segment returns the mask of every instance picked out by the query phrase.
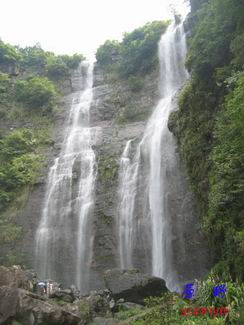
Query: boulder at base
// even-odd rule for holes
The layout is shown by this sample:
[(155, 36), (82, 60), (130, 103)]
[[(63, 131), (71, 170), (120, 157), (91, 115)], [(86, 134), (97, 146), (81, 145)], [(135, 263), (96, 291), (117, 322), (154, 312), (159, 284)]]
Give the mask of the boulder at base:
[(14, 266), (10, 267), (0, 266), (0, 287), (3, 286), (15, 287), (24, 289), (29, 290), (31, 286), (25, 273), (21, 268), (20, 266)]
[(125, 270), (114, 269), (108, 270), (104, 273), (104, 279), (106, 288), (110, 290), (114, 299), (117, 300), (123, 298), (127, 302), (132, 302), (140, 304), (144, 304), (144, 298), (151, 296), (160, 296), (164, 293), (168, 291), (164, 280), (160, 278), (155, 277), (140, 273), (139, 271), (134, 269), (130, 270)]
[(2, 286), (0, 289), (0, 324), (11, 324), (15, 321), (25, 325), (42, 325), (46, 324), (59, 325), (72, 325), (79, 324), (81, 320), (78, 316), (58, 306), (43, 300), (37, 295), (23, 289), (19, 289), (15, 287)]

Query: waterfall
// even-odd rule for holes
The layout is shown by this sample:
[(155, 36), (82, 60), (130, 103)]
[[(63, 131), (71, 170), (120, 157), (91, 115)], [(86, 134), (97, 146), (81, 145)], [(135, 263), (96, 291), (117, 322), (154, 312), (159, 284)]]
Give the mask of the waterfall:
[(186, 44), (183, 24), (179, 25), (172, 24), (167, 31), (162, 37), (159, 46), (160, 76), (159, 86), (161, 98), (148, 123), (145, 131), (143, 140), (149, 153), (150, 161), (149, 188), (149, 203), (151, 215), (152, 243), (152, 274), (167, 279), (166, 264), (169, 263), (171, 252), (167, 239), (169, 232), (169, 222), (168, 202), (167, 197), (169, 190), (167, 187), (167, 174), (174, 164), (175, 156), (175, 145), (173, 135), (169, 132), (167, 124), (169, 115), (175, 107), (173, 100), (176, 93), (187, 78), (187, 72), (184, 67), (184, 60), (186, 53)]
[[(174, 275), (175, 271), (171, 262), (172, 249), (171, 244), (171, 216), (169, 210), (169, 202), (168, 198), (171, 192), (171, 184), (178, 176), (175, 153), (176, 146), (174, 138), (167, 126), (169, 114), (175, 109), (174, 97), (179, 89), (187, 79), (188, 74), (184, 67), (184, 61), (186, 53), (186, 43), (183, 23), (180, 24), (172, 23), (168, 28), (166, 32), (161, 38), (159, 45), (160, 76), (159, 81), (160, 99), (151, 116), (145, 129), (142, 139), (138, 145), (133, 158), (130, 152), (131, 140), (128, 141), (120, 162), (119, 205), (119, 243), (120, 263), (121, 267), (133, 267), (133, 261), (134, 239), (133, 237), (139, 222), (135, 209), (135, 200), (137, 193), (141, 163), (142, 159), (147, 166), (147, 178), (144, 191), (146, 191), (148, 202), (148, 210), (146, 213), (147, 224), (151, 230), (151, 241), (150, 245), (151, 255), (151, 274), (165, 279), (168, 287), (173, 288), (176, 280)], [(178, 185), (181, 189), (180, 181)]]
[(72, 94), (72, 102), (70, 110), (66, 129), (64, 131), (64, 138), (59, 156), (55, 159), (54, 163), (49, 172), (43, 208), (42, 215), (36, 235), (36, 265), (39, 275), (43, 278), (52, 278), (65, 284), (69, 285), (75, 282), (82, 293), (86, 293), (89, 288), (89, 272), (92, 256), (92, 224), (91, 219), (94, 201), (93, 195), (96, 172), (95, 154), (92, 148), (96, 135), (96, 128), (91, 128), (89, 125), (90, 108), (93, 96), (93, 64), (84, 63), (82, 63), (73, 80), (79, 90)]
[(136, 192), (137, 182), (138, 165), (137, 160), (134, 162), (132, 162), (130, 157), (131, 151), (132, 140), (129, 140), (126, 145), (120, 161), (119, 174), (119, 231), (119, 245), (120, 267), (124, 269), (132, 267), (132, 258), (133, 240), (134, 218), (134, 209)]

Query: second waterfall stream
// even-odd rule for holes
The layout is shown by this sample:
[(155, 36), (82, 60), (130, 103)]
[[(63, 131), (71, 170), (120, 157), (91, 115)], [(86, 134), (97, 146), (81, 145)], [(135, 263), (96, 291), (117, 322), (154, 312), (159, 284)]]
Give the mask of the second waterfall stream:
[[(165, 279), (168, 287), (175, 290), (177, 279), (172, 261), (172, 248), (171, 244), (172, 238), (172, 224), (168, 197), (171, 192), (171, 188), (178, 178), (175, 153), (176, 147), (174, 137), (168, 129), (168, 121), (169, 115), (175, 108), (174, 96), (187, 79), (188, 74), (184, 67), (184, 61), (186, 54), (186, 42), (183, 24), (172, 23), (162, 37), (159, 43), (159, 50), (160, 74), (159, 81), (160, 99), (147, 124), (141, 140), (135, 148), (134, 139), (130, 139), (127, 143), (120, 162), (119, 208), (119, 245), (120, 265), (122, 269), (126, 268), (135, 267), (136, 254), (134, 250), (138, 234), (144, 244), (149, 246), (151, 266), (149, 272), (154, 275)], [(141, 185), (142, 189), (140, 194), (145, 200), (145, 206), (139, 217), (135, 201), (142, 181), (145, 186)], [(142, 230), (143, 214), (149, 229)], [(140, 175), (142, 168), (146, 169), (144, 176)], [(175, 185), (181, 188), (180, 182)]]
[(92, 222), (91, 218), (94, 202), (94, 190), (96, 173), (95, 154), (92, 148), (96, 135), (96, 128), (90, 128), (90, 111), (93, 95), (93, 64), (89, 64), (84, 61), (81, 65), (73, 79), (74, 84), (77, 89), (72, 95), (72, 102), (65, 133), (64, 139), (60, 153), (50, 170), (47, 183), (42, 215), (36, 235), (36, 266), (39, 273), (44, 279), (56, 279), (66, 285), (73, 283), (80, 289), (82, 293), (86, 293), (89, 289), (89, 275), (92, 256)]

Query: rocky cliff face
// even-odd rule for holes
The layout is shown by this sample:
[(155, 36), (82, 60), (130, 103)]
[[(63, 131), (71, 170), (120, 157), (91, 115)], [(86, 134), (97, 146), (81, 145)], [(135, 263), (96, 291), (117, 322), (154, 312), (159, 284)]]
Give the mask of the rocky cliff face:
[[(97, 66), (94, 72), (94, 99), (91, 111), (91, 119), (92, 125), (100, 127), (102, 131), (100, 135), (100, 140), (96, 146), (97, 167), (96, 198), (94, 216), (94, 247), (92, 268), (94, 280), (90, 282), (95, 286), (104, 286), (101, 275), (104, 270), (119, 265), (117, 234), (116, 225), (118, 217), (118, 177), (119, 161), (127, 141), (132, 138), (137, 139), (141, 138), (147, 118), (150, 114), (156, 103), (158, 98), (158, 88), (157, 71), (153, 72), (145, 78), (143, 89), (137, 92), (133, 92), (126, 82), (106, 83), (103, 71)], [(138, 266), (142, 265), (141, 261)]]
[[(91, 288), (104, 287), (102, 272), (106, 269), (118, 266), (117, 236), (116, 231), (117, 203), (118, 175), (119, 160), (127, 141), (132, 138), (140, 138), (145, 125), (145, 121), (158, 99), (157, 76), (157, 70), (146, 77), (143, 89), (134, 94), (126, 82), (106, 83), (103, 71), (96, 67), (94, 73), (94, 99), (91, 109), (91, 124), (98, 129), (98, 140), (95, 147), (97, 162), (96, 200), (94, 214), (94, 251), (91, 269)], [(20, 239), (9, 244), (1, 246), (1, 260), (3, 264), (7, 255), (9, 261), (13, 256), (13, 262), (24, 264), (30, 267), (35, 267), (35, 233), (41, 217), (49, 169), (53, 164), (54, 160), (59, 154), (64, 136), (63, 132), (67, 119), (72, 99), (72, 93), (77, 87), (75, 78), (62, 86), (63, 98), (59, 105), (59, 109), (55, 114), (55, 123), (52, 133), (52, 144), (45, 152), (45, 165), (35, 185), (23, 192), (12, 207), (6, 211), (8, 217), (24, 230)], [(68, 263), (68, 256), (64, 255), (60, 257), (64, 262)]]
[[(135, 148), (142, 136), (146, 122), (157, 102), (159, 97), (158, 86), (158, 71), (153, 71), (144, 78), (144, 84), (141, 90), (134, 92), (126, 81), (107, 82), (103, 71), (96, 65), (94, 72), (94, 86), (93, 103), (91, 109), (91, 125), (97, 128), (97, 141), (94, 146), (97, 162), (97, 170), (94, 215), (93, 216), (93, 234), (94, 246), (91, 266), (90, 289), (97, 289), (104, 288), (103, 271), (119, 266), (117, 223), (118, 219), (118, 173), (120, 158), (128, 140), (134, 138)], [(59, 154), (64, 135), (63, 131), (71, 103), (72, 95), (71, 91), (77, 89), (74, 78), (70, 92), (66, 91), (62, 104), (62, 109), (57, 113), (55, 127), (53, 131), (53, 144), (46, 153), (46, 165), (41, 176), (29, 193), (23, 193), (23, 198), (19, 199), (19, 210), (7, 211), (12, 214), (17, 224), (21, 226), (24, 230), (22, 239), (11, 246), (3, 247), (2, 255), (11, 254), (18, 256), (18, 262), (25, 264), (29, 267), (35, 267), (34, 259), (35, 253), (35, 234), (41, 215), (42, 210), (48, 171), (53, 162), (55, 157)], [(182, 218), (182, 226), (185, 230), (180, 239), (187, 244), (176, 255), (176, 259), (172, 262), (177, 266), (181, 265), (187, 255), (193, 257), (186, 260), (180, 271), (184, 279), (193, 274), (203, 275), (206, 270), (199, 265), (199, 260), (206, 259), (206, 251), (198, 242), (201, 235), (194, 214), (193, 199), (190, 193), (185, 198), (180, 210), (183, 215), (188, 214), (188, 218)], [(133, 254), (134, 266), (143, 272), (151, 272), (150, 242), (139, 234), (136, 240), (137, 244)], [(139, 177), (142, 179), (136, 200), (136, 213), (141, 217), (146, 210), (144, 199), (145, 193), (144, 186), (147, 180), (143, 166)], [(181, 198), (172, 198), (172, 217), (176, 218)], [(173, 250), (177, 251), (181, 244), (177, 238), (177, 232), (181, 233), (181, 229), (175, 229), (175, 241)], [(65, 253), (59, 258), (65, 263), (69, 263), (69, 257)], [(191, 263), (191, 273), (184, 265)], [(182, 166), (182, 179), (186, 177)], [(61, 276), (58, 281), (64, 281)], [(64, 283), (69, 286), (72, 283)]]
[[(35, 233), (41, 217), (42, 210), (47, 178), (50, 166), (52, 166), (54, 159), (59, 153), (63, 139), (63, 131), (65, 123), (71, 103), (72, 97), (71, 93), (75, 90), (75, 78), (72, 85), (70, 80), (68, 80), (62, 85), (61, 90), (63, 94), (62, 100), (60, 100), (58, 109), (55, 113), (55, 124), (51, 136), (52, 139), (51, 144), (43, 153), (45, 157), (45, 163), (39, 176), (35, 183), (32, 187), (26, 187), (9, 208), (3, 213), (3, 217), (6, 217), (22, 229), (21, 235), (19, 239), (10, 243), (1, 245), (0, 262), (5, 263), (6, 259), (11, 262), (11, 257), (13, 263), (19, 263), (31, 266), (34, 266)], [(7, 125), (7, 128), (32, 127), (24, 124), (21, 125), (21, 122), (17, 122), (13, 125)]]

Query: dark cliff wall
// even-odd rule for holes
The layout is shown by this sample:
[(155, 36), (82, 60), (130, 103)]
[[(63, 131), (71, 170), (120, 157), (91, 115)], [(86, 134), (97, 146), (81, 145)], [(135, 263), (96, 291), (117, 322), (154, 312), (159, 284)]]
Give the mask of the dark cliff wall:
[(186, 62), (187, 67), (191, 73), (191, 78), (180, 95), (179, 102), (179, 110), (171, 115), (170, 122), (170, 127), (178, 139), (181, 157), (186, 164), (192, 188), (197, 198), (201, 216), (201, 222), (210, 244), (215, 272), (225, 278), (230, 273), (233, 278), (243, 278), (244, 261), (243, 246), (243, 165), (243, 133), (238, 121), (243, 120), (243, 63), (244, 6), (242, 1), (214, 0), (206, 4), (202, 9), (197, 11), (200, 1), (193, 1), (198, 5), (193, 7), (194, 15), (193, 24), (189, 24), (191, 31), (188, 41), (188, 54)]
[(202, 7), (202, 5), (209, 2), (209, 0), (190, 0), (191, 10), (192, 13), (194, 13)]

